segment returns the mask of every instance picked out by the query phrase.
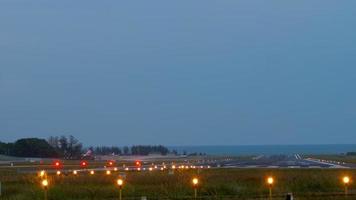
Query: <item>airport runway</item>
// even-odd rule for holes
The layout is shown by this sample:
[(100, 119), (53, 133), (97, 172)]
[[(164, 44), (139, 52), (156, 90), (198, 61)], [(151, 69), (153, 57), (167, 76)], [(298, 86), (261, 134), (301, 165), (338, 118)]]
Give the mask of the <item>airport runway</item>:
[(304, 158), (298, 154), (293, 155), (283, 155), (265, 156), (263, 155), (257, 156), (251, 159), (242, 160), (238, 159), (231, 159), (209, 163), (214, 167), (231, 168), (356, 168), (356, 165), (331, 161), (325, 161), (309, 158)]
[[(118, 164), (123, 161), (127, 162), (127, 160), (117, 160), (117, 166), (110, 167), (100, 166), (89, 166), (85, 168), (82, 168), (78, 165), (64, 164), (60, 169), (56, 169), (47, 164), (47, 169), (49, 173), (54, 173), (59, 170), (63, 173), (71, 173), (75, 170), (78, 172), (88, 172), (92, 170), (100, 172), (109, 170), (114, 171), (141, 171), (168, 170), (172, 169), (173, 165), (176, 170), (182, 167), (186, 169), (191, 168), (197, 169), (220, 168), (305, 168), (303, 169), (312, 168), (356, 168), (356, 164), (351, 164), (338, 162), (327, 160), (322, 160), (310, 158), (305, 158), (298, 154), (293, 155), (279, 155), (269, 156), (261, 155), (253, 157), (248, 157), (244, 158), (238, 157), (237, 158), (231, 157), (213, 157), (202, 157), (198, 159), (184, 158), (180, 158), (175, 161), (169, 160), (171, 161), (165, 163), (159, 160), (148, 160), (142, 161), (142, 166), (135, 166), (134, 164), (125, 166)], [(15, 162), (8, 161), (1, 163), (0, 168), (8, 168), (15, 167), (19, 173), (37, 173), (40, 166), (38, 165), (28, 165), (25, 163), (18, 164)]]

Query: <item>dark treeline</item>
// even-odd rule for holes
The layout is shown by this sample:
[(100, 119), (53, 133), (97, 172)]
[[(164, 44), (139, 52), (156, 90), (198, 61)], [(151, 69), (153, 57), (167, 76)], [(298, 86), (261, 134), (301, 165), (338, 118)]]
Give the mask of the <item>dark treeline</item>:
[(99, 155), (107, 155), (111, 154), (118, 155), (142, 155), (157, 154), (166, 155), (170, 153), (176, 154), (176, 151), (174, 151), (170, 152), (169, 149), (161, 145), (152, 146), (150, 145), (135, 145), (130, 147), (126, 146), (122, 147), (123, 148), (117, 147), (109, 147), (105, 146), (97, 147), (90, 147), (89, 149), (93, 151), (94, 154)]
[(67, 137), (65, 136), (52, 136), (48, 138), (48, 144), (56, 151), (59, 156), (60, 157), (66, 159), (80, 159), (82, 155), (83, 151), (83, 145), (73, 136), (71, 135)]
[(71, 135), (69, 136), (51, 136), (47, 140), (36, 138), (28, 138), (20, 139), (13, 143), (6, 143), (0, 142), (0, 154), (11, 156), (24, 157), (46, 157), (68, 159), (81, 159), (84, 153), (89, 150), (95, 155), (143, 155), (156, 154), (167, 155), (168, 153), (177, 154), (177, 151), (169, 151), (168, 148), (161, 145), (135, 145), (130, 147), (126, 146), (122, 147), (122, 148), (114, 146), (102, 146), (86, 148), (84, 150), (82, 143), (77, 139)]
[(169, 149), (161, 145), (156, 146), (142, 145), (138, 145), (136, 146), (132, 146), (131, 149), (131, 154), (134, 155), (147, 155), (152, 153), (157, 154), (165, 155), (169, 153)]
[(0, 142), (0, 154), (11, 156), (24, 157), (59, 157), (59, 156), (53, 147), (50, 146), (47, 141), (43, 139), (33, 138), (26, 138), (24, 139), (20, 139), (13, 143), (6, 143)]
[(99, 155), (107, 155), (112, 154), (117, 155), (121, 155), (122, 153), (121, 149), (119, 147), (111, 146), (113, 147), (101, 146), (99, 147), (94, 147), (96, 148), (92, 147), (90, 148), (93, 152), (94, 154)]

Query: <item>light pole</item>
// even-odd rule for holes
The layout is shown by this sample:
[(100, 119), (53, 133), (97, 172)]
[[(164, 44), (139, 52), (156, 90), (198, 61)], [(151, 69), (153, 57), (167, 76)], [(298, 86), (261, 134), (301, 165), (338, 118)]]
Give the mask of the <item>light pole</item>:
[(267, 180), (266, 179), (269, 189), (269, 199), (271, 200), (272, 198), (272, 189), (274, 182), (274, 178), (272, 177), (268, 177)]
[(119, 186), (119, 200), (122, 200), (122, 193), (123, 179), (119, 178), (117, 181), (117, 185)]
[(197, 199), (197, 189), (199, 182), (198, 178), (193, 178), (192, 181), (193, 186), (194, 190), (194, 199)]
[(346, 198), (348, 194), (348, 186), (350, 182), (350, 178), (348, 176), (344, 176), (343, 178), (343, 182), (345, 187), (344, 193), (345, 195)]
[(47, 200), (47, 192), (49, 183), (47, 179), (44, 179), (44, 181), (43, 179), (41, 183), (44, 189), (44, 200)]

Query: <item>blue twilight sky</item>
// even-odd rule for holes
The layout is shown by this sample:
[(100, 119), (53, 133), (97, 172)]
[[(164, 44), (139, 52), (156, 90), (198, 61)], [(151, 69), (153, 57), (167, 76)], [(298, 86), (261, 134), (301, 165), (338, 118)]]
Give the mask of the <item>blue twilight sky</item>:
[(306, 0), (287, 1), (283, 0), (262, 1), (258, 0), (135, 0), (131, 1), (109, 0), (62, 0), (58, 1), (40, 0), (0, 0), (0, 141), (13, 141), (21, 137), (47, 137), (51, 135), (74, 135), (87, 145), (163, 144), (169, 145), (214, 144), (314, 144), (337, 143), (356, 143), (356, 1)]

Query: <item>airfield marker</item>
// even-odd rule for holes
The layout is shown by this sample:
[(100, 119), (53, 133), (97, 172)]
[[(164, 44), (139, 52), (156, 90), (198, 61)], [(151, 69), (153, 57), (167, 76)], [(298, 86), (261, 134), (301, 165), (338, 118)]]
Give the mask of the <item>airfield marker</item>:
[(269, 199), (271, 200), (272, 198), (272, 188), (274, 181), (273, 177), (268, 177), (267, 179), (267, 183), (269, 187)]
[(119, 186), (119, 200), (122, 200), (122, 191), (123, 181), (120, 177), (117, 181), (117, 185)]
[(197, 187), (199, 183), (199, 182), (198, 178), (193, 178), (192, 181), (193, 186), (194, 190), (194, 199), (197, 199)]
[(348, 176), (344, 176), (346, 177), (343, 177), (343, 181), (345, 188), (344, 192), (345, 196), (346, 198), (348, 194), (348, 186), (350, 182), (350, 178)]
[(47, 179), (44, 179), (44, 181), (43, 179), (41, 183), (44, 189), (44, 200), (47, 200), (47, 192), (49, 183)]

